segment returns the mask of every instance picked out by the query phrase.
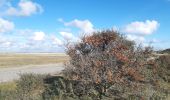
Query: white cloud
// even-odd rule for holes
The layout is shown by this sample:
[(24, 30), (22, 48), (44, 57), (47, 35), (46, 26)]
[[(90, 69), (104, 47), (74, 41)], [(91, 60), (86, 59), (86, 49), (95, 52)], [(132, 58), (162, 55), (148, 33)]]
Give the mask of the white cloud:
[(53, 43), (55, 45), (62, 46), (64, 44), (63, 41), (62, 41), (56, 37), (54, 37), (53, 40), (52, 44)]
[(34, 32), (32, 31), (34, 30), (28, 29), (19, 29), (15, 31), (17, 32), (15, 33), (22, 35), (27, 35)]
[(69, 32), (59, 32), (62, 37), (66, 40), (70, 40), (74, 38), (73, 34)]
[(45, 33), (41, 31), (37, 32), (34, 32), (33, 40), (37, 41), (41, 41), (44, 40), (45, 36)]
[(42, 31), (32, 30), (26, 29), (24, 30), (15, 30), (12, 32), (14, 33), (9, 35), (5, 34), (0, 34), (0, 52), (64, 52), (64, 44), (65, 40), (63, 38), (59, 37), (53, 36), (55, 34), (49, 34), (45, 33)]
[(142, 36), (140, 36), (128, 34), (127, 37), (128, 40), (135, 41), (139, 43), (146, 41), (144, 40), (146, 39)]
[(125, 26), (125, 28), (123, 30), (124, 32), (132, 34), (141, 35), (147, 35), (151, 34), (157, 30), (159, 26), (159, 23), (157, 21), (153, 20), (147, 20), (144, 22), (136, 21), (129, 24)]
[(4, 19), (0, 18), (0, 33), (3, 33), (11, 31), (14, 29), (14, 23)]
[(12, 46), (12, 42), (8, 39), (2, 36), (0, 36), (0, 47), (2, 48), (6, 48)]
[(7, 41), (2, 44), (2, 45), (6, 47), (9, 47), (13, 44), (9, 41)]
[(75, 36), (71, 33), (70, 32), (66, 32), (62, 31), (64, 32), (59, 32), (60, 34), (64, 39), (65, 40), (75, 42), (81, 42), (81, 39), (80, 38)]
[[(82, 30), (83, 32), (88, 33), (93, 32), (94, 31), (93, 24), (88, 20), (79, 20), (75, 19), (75, 20), (68, 22), (64, 22), (64, 25), (67, 26), (71, 26), (76, 27)], [(62, 19), (59, 20), (60, 22), (61, 20)], [(64, 20), (62, 20), (62, 21), (63, 21)]]
[(18, 7), (16, 7), (16, 8), (11, 6), (7, 9), (6, 13), (7, 15), (16, 16), (29, 16), (33, 14), (39, 13), (40, 11), (40, 14), (43, 10), (42, 7), (38, 4), (29, 0), (20, 0), (19, 4), (18, 2)]

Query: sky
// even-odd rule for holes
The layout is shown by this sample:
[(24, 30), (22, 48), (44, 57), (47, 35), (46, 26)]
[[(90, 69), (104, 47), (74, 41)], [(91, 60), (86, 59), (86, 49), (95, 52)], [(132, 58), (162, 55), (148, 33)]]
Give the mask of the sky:
[(65, 46), (68, 41), (72, 42), (76, 42), (80, 41), (80, 37), (84, 34), (89, 34), (93, 32), (108, 29), (112, 29), (117, 31), (123, 34), (130, 40), (134, 41), (138, 44), (142, 44), (144, 46), (153, 46), (157, 50), (163, 49), (170, 48), (170, 10), (170, 0), (0, 0), (0, 52), (65, 52)]

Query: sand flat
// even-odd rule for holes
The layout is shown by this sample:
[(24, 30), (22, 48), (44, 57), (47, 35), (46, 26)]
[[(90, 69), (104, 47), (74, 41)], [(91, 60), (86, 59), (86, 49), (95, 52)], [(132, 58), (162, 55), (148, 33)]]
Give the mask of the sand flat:
[(59, 63), (55, 64), (51, 64), (37, 65), (30, 65), (17, 67), (11, 68), (1, 68), (0, 71), (0, 82), (7, 82), (19, 79), (20, 75), (21, 74), (28, 73), (43, 74), (56, 74), (60, 72), (64, 69), (63, 64), (64, 63)]

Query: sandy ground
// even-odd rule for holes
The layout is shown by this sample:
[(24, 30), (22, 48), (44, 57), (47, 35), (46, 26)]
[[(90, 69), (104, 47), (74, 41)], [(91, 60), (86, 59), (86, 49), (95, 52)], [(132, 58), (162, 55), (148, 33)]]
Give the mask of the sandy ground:
[(43, 74), (53, 74), (61, 72), (64, 68), (62, 63), (57, 63), (59, 64), (53, 64), (37, 65), (32, 65), (19, 67), (11, 68), (1, 68), (0, 71), (0, 82), (5, 82), (12, 81), (18, 79), (19, 79), (20, 76), (19, 75), (24, 73), (28, 73)]

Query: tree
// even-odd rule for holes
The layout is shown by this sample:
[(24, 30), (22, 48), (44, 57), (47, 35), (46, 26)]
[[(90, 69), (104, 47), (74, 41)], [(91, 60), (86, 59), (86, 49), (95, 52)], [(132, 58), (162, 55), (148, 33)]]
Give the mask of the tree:
[[(75, 80), (87, 85), (85, 85), (85, 88), (92, 86), (98, 87), (96, 88), (100, 93), (101, 94), (105, 94), (112, 85), (117, 84), (137, 90), (135, 92), (141, 89), (142, 83), (149, 82), (151, 78), (148, 80), (144, 74), (143, 74), (145, 69), (147, 65), (155, 66), (153, 61), (148, 61), (148, 59), (152, 53), (152, 49), (149, 47), (143, 48), (140, 46), (134, 45), (136, 44), (132, 41), (127, 40), (127, 38), (118, 32), (111, 30), (106, 30), (99, 32), (95, 32), (91, 35), (85, 36), (80, 40), (83, 40), (79, 43), (74, 44), (70, 45), (67, 46), (67, 53), (70, 57), (70, 61), (66, 64), (66, 71), (65, 69), (64, 74), (68, 79)], [(152, 77), (154, 82), (155, 81), (153, 77)]]

